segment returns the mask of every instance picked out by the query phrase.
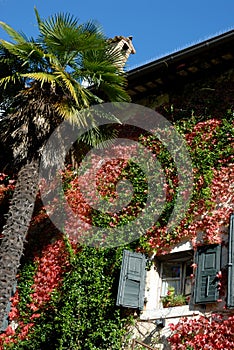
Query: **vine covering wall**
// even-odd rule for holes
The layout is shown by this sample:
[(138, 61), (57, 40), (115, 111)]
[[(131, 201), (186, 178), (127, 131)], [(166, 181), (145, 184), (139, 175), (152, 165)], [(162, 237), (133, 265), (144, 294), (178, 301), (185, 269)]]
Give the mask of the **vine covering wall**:
[[(79, 186), (88, 184), (90, 179), (81, 175), (68, 166), (63, 175), (64, 190), (68, 202), (76, 214), (83, 218), (83, 225), (78, 227), (76, 221), (67, 219), (65, 235), (60, 233), (52, 224), (38, 198), (28, 237), (28, 242), (18, 275), (17, 292), (12, 296), (8, 327), (0, 336), (0, 349), (7, 349), (117, 349), (121, 348), (126, 325), (132, 320), (115, 305), (119, 272), (124, 241), (122, 247), (105, 249), (99, 247), (91, 248), (82, 244), (82, 236), (88, 235), (90, 223), (103, 227), (120, 227), (135, 219), (144, 209), (147, 196), (147, 177), (135, 163), (123, 161), (125, 150), (119, 146), (114, 149), (116, 159), (101, 166), (97, 174), (97, 186), (102, 197), (109, 201), (113, 201), (119, 196), (115, 186), (120, 179), (127, 179), (131, 181), (134, 191), (130, 204), (124, 206), (120, 212), (104, 214), (90, 207), (85, 200)], [(185, 239), (191, 240), (195, 249), (199, 244), (222, 243), (228, 227), (230, 214), (234, 211), (234, 114), (230, 94), (221, 101), (226, 107), (219, 111), (216, 103), (214, 115), (209, 114), (211, 103), (205, 99), (196, 114), (193, 106), (191, 94), (187, 91), (186, 113), (179, 113), (182, 102), (178, 103), (178, 96), (174, 95), (174, 104), (160, 107), (169, 114), (175, 128), (185, 137), (193, 165), (194, 187), (189, 209), (178, 225), (171, 232), (167, 233), (167, 221), (177, 194), (178, 174), (169, 154), (158, 139), (149, 134), (140, 136), (138, 141), (160, 160), (166, 180), (165, 188), (166, 200), (164, 210), (158, 221), (142, 234), (138, 240), (129, 244), (128, 248), (147, 253), (154, 251), (158, 254), (167, 253), (176, 244)], [(232, 348), (234, 343), (233, 328), (233, 316), (221, 321), (221, 315), (215, 315), (211, 320), (203, 317), (198, 320), (184, 320), (171, 327), (173, 333), (170, 339), (173, 349), (223, 349)], [(14, 188), (14, 181), (9, 178), (7, 174), (0, 174), (0, 195), (2, 214), (7, 212), (7, 200)], [(94, 190), (87, 188), (89, 198), (95, 200)], [(97, 160), (91, 157), (88, 163), (95, 167)], [(225, 80), (216, 82), (223, 86)], [(210, 107), (206, 110), (206, 101)], [(54, 210), (52, 202), (50, 210)], [(129, 194), (126, 190), (126, 199)]]
[[(119, 349), (123, 333), (123, 325), (127, 321), (115, 306), (115, 302), (121, 256), (123, 247), (109, 249), (85, 247), (79, 244), (79, 234), (74, 237), (71, 233), (73, 222), (67, 221), (67, 236), (62, 235), (50, 222), (38, 199), (38, 203), (31, 224), (28, 247), (19, 272), (17, 291), (13, 297), (9, 317), (10, 325), (0, 337), (2, 348), (27, 349), (34, 348), (42, 349), (52, 345), (59, 349), (65, 348), (92, 349), (104, 348)], [(171, 233), (166, 232), (166, 219), (175, 198), (177, 185), (177, 173), (170, 161), (170, 156), (152, 136), (140, 136), (139, 141), (159, 158), (164, 165), (164, 170), (167, 175), (166, 193), (167, 197), (166, 209), (158, 222), (152, 227), (137, 241), (131, 244), (138, 250), (147, 252), (152, 250), (161, 253), (169, 251), (172, 246), (186, 238), (191, 239), (195, 249), (198, 243), (222, 243), (223, 232), (227, 228), (230, 214), (233, 210), (234, 196), (233, 186), (234, 182), (233, 146), (234, 134), (234, 125), (233, 114), (230, 112), (220, 118), (210, 118), (200, 121), (195, 117), (177, 122), (175, 126), (179, 132), (184, 134), (193, 163), (194, 181), (193, 194), (188, 213)], [(104, 227), (120, 226), (137, 216), (144, 207), (144, 202), (147, 189), (145, 185), (145, 176), (139, 167), (121, 159), (125, 150), (118, 146), (115, 150), (115, 161), (110, 161), (100, 168), (98, 175), (98, 186), (103, 197), (114, 198), (118, 195), (115, 185), (120, 178), (131, 179), (135, 190), (133, 200), (119, 213), (102, 215), (88, 206), (78, 185), (88, 180), (86, 176), (78, 176), (69, 166), (63, 174), (64, 189), (69, 203), (73, 210), (82, 215), (87, 223), (94, 223)], [(12, 183), (1, 186), (2, 194), (8, 189), (12, 189)], [(188, 327), (184, 320), (175, 330), (181, 331), (181, 327)], [(171, 340), (175, 347), (177, 337), (175, 332)], [(201, 328), (204, 320), (200, 320)], [(196, 325), (191, 322), (190, 327)], [(84, 226), (79, 231), (83, 232)], [(198, 237), (203, 240), (198, 242)]]
[[(137, 101), (156, 110), (173, 122), (177, 124), (182, 133), (184, 133), (193, 159), (195, 180), (194, 187), (194, 196), (185, 220), (182, 220), (177, 230), (178, 235), (174, 239), (182, 240), (184, 236), (190, 237), (194, 248), (201, 244), (218, 243), (227, 245), (227, 235), (230, 215), (234, 210), (233, 167), (233, 114), (234, 72), (232, 68), (228, 70), (215, 70), (211, 76), (208, 71), (204, 72), (204, 76), (176, 87), (171, 86), (159, 96), (152, 93), (143, 99)], [(229, 317), (226, 308), (225, 289), (227, 285), (227, 273), (225, 269), (219, 273), (220, 286), (219, 315), (217, 310), (213, 310), (214, 314), (208, 317), (201, 317), (197, 319), (188, 318), (182, 319), (177, 325), (171, 324), (172, 335), (169, 339), (172, 349), (183, 349), (187, 350), (198, 349), (225, 349), (232, 348), (234, 339), (233, 332), (233, 318), (232, 313), (229, 309)], [(160, 245), (161, 239), (158, 234), (150, 238), (150, 243), (160, 252)], [(158, 233), (162, 233), (162, 227), (159, 227)], [(165, 244), (170, 249), (170, 241)]]

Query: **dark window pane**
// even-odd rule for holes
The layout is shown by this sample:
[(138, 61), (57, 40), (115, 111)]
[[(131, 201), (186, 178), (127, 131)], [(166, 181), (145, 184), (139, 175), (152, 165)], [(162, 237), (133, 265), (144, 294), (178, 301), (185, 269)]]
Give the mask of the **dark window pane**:
[(165, 263), (163, 263), (163, 273), (162, 277), (165, 278), (171, 277), (172, 278), (179, 278), (181, 274), (181, 264)]
[(191, 261), (188, 261), (186, 264), (186, 277), (190, 277), (191, 275), (192, 273), (193, 275), (193, 269), (191, 265)]

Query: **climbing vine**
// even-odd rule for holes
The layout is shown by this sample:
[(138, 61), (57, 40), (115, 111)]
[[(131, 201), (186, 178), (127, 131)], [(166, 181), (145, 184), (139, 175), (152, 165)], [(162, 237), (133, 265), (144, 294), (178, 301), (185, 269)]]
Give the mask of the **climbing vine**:
[[(214, 243), (220, 243), (222, 231), (222, 227), (227, 227), (230, 214), (233, 210), (234, 194), (233, 188), (234, 170), (234, 157), (233, 153), (234, 139), (233, 116), (231, 113), (222, 119), (209, 119), (202, 122), (196, 122), (195, 118), (187, 120), (181, 120), (174, 125), (179, 131), (184, 133), (193, 164), (193, 169), (194, 183), (193, 194), (188, 211), (177, 227), (168, 235), (166, 225), (159, 223), (154, 227), (150, 229), (146, 236), (146, 247), (155, 249), (158, 253), (167, 250), (172, 246), (186, 237), (192, 241), (195, 248), (197, 244)], [(172, 173), (172, 180), (168, 187), (172, 196), (176, 192), (176, 176)], [(198, 240), (198, 232), (204, 232), (200, 241)], [(146, 145), (149, 139), (145, 139)], [(151, 140), (150, 148), (153, 148)]]
[(50, 348), (61, 349), (120, 349), (125, 331), (124, 325), (131, 323), (131, 318), (123, 315), (115, 306), (116, 294), (118, 282), (118, 274), (121, 262), (122, 248), (114, 249), (101, 249), (71, 244), (67, 238), (58, 238), (49, 243), (47, 237), (39, 255), (37, 248), (33, 253), (33, 259), (27, 258), (19, 276), (17, 290), (11, 301), (11, 310), (9, 314), (10, 325), (0, 336), (0, 349), (6, 349), (10, 348), (17, 349), (46, 349)]
[(175, 325), (171, 323), (170, 327), (173, 333), (169, 338), (171, 345), (172, 350), (189, 350), (218, 349), (232, 349), (234, 345), (234, 317), (232, 316), (225, 319), (222, 315), (214, 314), (210, 317), (201, 316), (197, 319), (193, 319), (183, 318)]
[[(167, 226), (168, 219), (175, 203), (178, 189), (178, 174), (170, 154), (166, 148), (152, 135), (141, 136), (138, 141), (151, 152), (161, 162), (166, 181), (164, 185), (164, 194), (166, 198), (163, 210), (158, 220), (141, 236), (138, 249), (143, 251), (154, 250), (157, 254), (165, 252), (182, 239), (191, 239), (195, 248), (197, 244), (212, 243), (220, 243), (222, 228), (228, 225), (229, 216), (233, 209), (233, 189), (234, 167), (233, 162), (234, 158), (233, 151), (234, 134), (233, 127), (233, 116), (230, 112), (226, 117), (219, 119), (209, 119), (198, 123), (194, 117), (186, 120), (181, 120), (175, 124), (175, 128), (182, 134), (184, 134), (189, 152), (193, 165), (193, 191), (188, 210), (177, 226), (168, 233)], [(90, 160), (91, 166), (91, 174), (95, 173), (95, 178), (92, 178), (92, 182), (97, 182), (97, 188), (90, 188), (90, 179), (87, 173), (78, 177), (76, 175), (72, 177), (72, 170), (68, 170), (65, 176), (71, 178), (71, 187), (67, 192), (67, 199), (72, 208), (83, 220), (83, 226), (76, 227), (76, 221), (71, 225), (72, 219), (69, 220), (68, 233), (76, 232), (77, 236), (82, 235), (84, 228), (87, 232), (92, 224), (102, 227), (121, 227), (135, 219), (144, 212), (148, 192), (147, 177), (139, 166), (133, 162), (124, 160), (124, 150), (120, 147), (116, 147), (113, 152), (114, 160), (110, 160), (96, 172), (96, 164), (102, 160), (96, 157)], [(131, 200), (118, 211), (113, 213), (97, 210), (92, 208), (97, 200), (95, 189), (106, 201), (113, 202), (118, 198), (117, 183), (122, 180), (130, 180), (133, 186)], [(150, 221), (150, 213), (156, 209), (152, 207), (152, 210), (148, 210), (149, 214), (144, 213), (144, 222)], [(89, 203), (85, 200), (81, 188), (87, 188), (86, 198), (88, 197)], [(127, 199), (130, 192), (127, 188), (123, 194)], [(183, 192), (184, 200), (187, 194), (186, 187)], [(159, 185), (156, 174), (155, 179), (155, 186)], [(198, 232), (203, 232), (202, 238), (198, 238)], [(164, 199), (157, 198), (157, 205)], [(131, 146), (133, 155), (135, 146)], [(185, 173), (187, 169), (182, 169)]]
[[(86, 172), (86, 164), (82, 174), (68, 166), (62, 174), (66, 199), (73, 211), (72, 217), (68, 215), (63, 234), (56, 229), (50, 221), (38, 198), (34, 215), (31, 225), (26, 250), (19, 273), (16, 293), (12, 296), (8, 327), (0, 336), (0, 349), (46, 349), (50, 348), (63, 349), (120, 349), (125, 326), (130, 321), (115, 305), (122, 251), (125, 243), (123, 236), (121, 248), (103, 248), (98, 236), (99, 247), (88, 247), (84, 244), (87, 239), (93, 243), (90, 227), (94, 225), (103, 228), (121, 227), (135, 220), (141, 214), (145, 212), (148, 191), (147, 178), (141, 167), (131, 160), (125, 160), (126, 148), (117, 145), (113, 151), (113, 158), (102, 164), (98, 156), (89, 158), (87, 164), (95, 169), (95, 178), (92, 171)], [(227, 229), (229, 216), (233, 210), (234, 196), (234, 157), (233, 153), (234, 139), (234, 127), (233, 114), (231, 112), (221, 118), (208, 118), (201, 122), (194, 116), (176, 122), (174, 126), (185, 137), (193, 166), (193, 193), (187, 213), (172, 231), (167, 232), (167, 223), (178, 193), (178, 173), (170, 154), (157, 138), (149, 134), (140, 136), (138, 142), (147, 149), (160, 161), (162, 174), (155, 174), (154, 185), (158, 186), (158, 176), (164, 175), (165, 179), (162, 198), (157, 199), (165, 202), (163, 210), (156, 222), (143, 232), (140, 224), (134, 228), (141, 233), (139, 238), (128, 245), (133, 249), (146, 252), (154, 250), (157, 254), (168, 252), (177, 243), (184, 239), (191, 240), (195, 249), (198, 244), (211, 243), (221, 243), (223, 233)], [(214, 347), (215, 336), (211, 340), (211, 334), (216, 332), (221, 323), (219, 319), (209, 320), (202, 318), (198, 321), (183, 320), (176, 326), (172, 326), (173, 334), (171, 341), (175, 349), (191, 349), (198, 340), (194, 335), (194, 330), (199, 329), (200, 345), (207, 339)], [(113, 203), (120, 198), (121, 210), (107, 212), (96, 206), (100, 199), (97, 195), (97, 191), (104, 202)], [(224, 338), (232, 319), (222, 322)], [(150, 206), (144, 217), (146, 223), (150, 222), (150, 215), (154, 207)], [(119, 190), (118, 186), (120, 181), (131, 182), (131, 187), (124, 187)], [(0, 188), (0, 199), (7, 190), (3, 182)], [(112, 242), (110, 237), (102, 236), (103, 242)], [(226, 339), (228, 349), (234, 340), (230, 338)], [(135, 145), (131, 145), (131, 155), (136, 153)], [(1, 174), (0, 181), (5, 181), (7, 175)], [(206, 323), (207, 333), (201, 332)], [(130, 242), (133, 237), (129, 231), (128, 236)], [(95, 179), (95, 187), (89, 185)], [(182, 195), (187, 196), (185, 188)], [(55, 204), (51, 203), (51, 212)], [(77, 217), (81, 218), (78, 225)]]

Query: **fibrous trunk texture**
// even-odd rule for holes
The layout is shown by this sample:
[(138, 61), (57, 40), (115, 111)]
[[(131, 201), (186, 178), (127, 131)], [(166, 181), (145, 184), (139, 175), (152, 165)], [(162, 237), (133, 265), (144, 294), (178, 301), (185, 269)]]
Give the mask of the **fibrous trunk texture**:
[(20, 264), (20, 260), (23, 253), (26, 237), (33, 212), (36, 197), (38, 190), (38, 175), (39, 161), (32, 161), (21, 168), (18, 175), (18, 179), (9, 210), (6, 223), (2, 232), (3, 237), (0, 246), (0, 329), (6, 316), (6, 311), (16, 279), (17, 271)]

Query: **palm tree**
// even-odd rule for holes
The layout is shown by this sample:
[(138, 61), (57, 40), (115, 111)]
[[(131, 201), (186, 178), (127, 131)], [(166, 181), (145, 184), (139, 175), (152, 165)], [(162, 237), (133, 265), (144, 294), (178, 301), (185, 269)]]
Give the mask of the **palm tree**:
[[(2, 47), (0, 45), (0, 79), (8, 75), (12, 75), (15, 70), (19, 71), (17, 70), (23, 69), (18, 59), (15, 57), (9, 54), (9, 52)], [(11, 97), (13, 97), (16, 93), (17, 90), (18, 92), (23, 88), (22, 81), (19, 81), (18, 84), (14, 84), (14, 86), (9, 84), (4, 88), (4, 87), (0, 85), (0, 117), (10, 104), (11, 102)]]
[[(41, 151), (45, 142), (53, 131), (63, 120), (67, 119), (78, 125), (84, 125), (85, 121), (79, 112), (82, 109), (104, 101), (128, 101), (129, 97), (125, 91), (126, 80), (120, 63), (121, 55), (111, 46), (98, 25), (91, 21), (84, 24), (79, 24), (78, 20), (69, 14), (58, 14), (50, 17), (46, 20), (42, 20), (35, 8), (39, 32), (38, 39), (29, 38), (15, 30), (5, 23), (0, 22), (0, 26), (11, 36), (12, 42), (0, 40), (2, 53), (0, 57), (1, 62), (11, 67), (12, 58), (18, 64), (0, 79), (0, 85), (4, 90), (14, 87), (23, 86), (20, 92), (17, 88), (13, 97), (0, 123), (0, 142), (5, 143), (12, 151), (14, 169), (18, 172), (17, 184), (9, 210), (6, 223), (3, 229), (0, 250), (0, 326), (1, 326), (12, 291), (23, 250), (27, 233), (34, 207), (35, 198), (38, 190), (38, 170)], [(92, 135), (89, 136), (91, 142)]]

